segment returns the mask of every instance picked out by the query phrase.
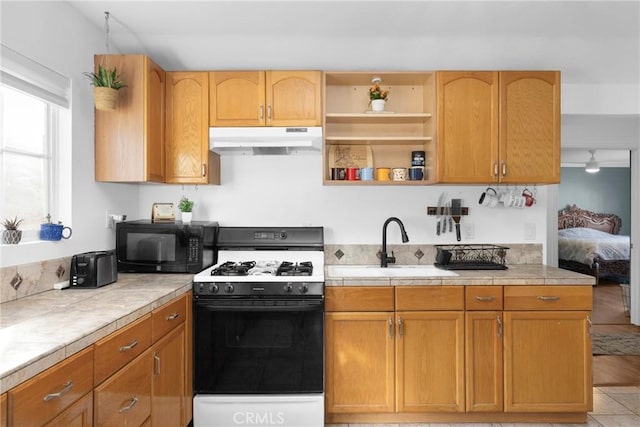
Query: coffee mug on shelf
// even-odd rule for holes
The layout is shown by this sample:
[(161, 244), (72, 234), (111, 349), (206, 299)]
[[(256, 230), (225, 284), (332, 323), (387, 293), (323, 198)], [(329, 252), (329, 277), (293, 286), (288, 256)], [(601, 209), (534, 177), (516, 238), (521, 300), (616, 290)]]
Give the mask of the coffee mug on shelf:
[(424, 167), (422, 166), (414, 166), (409, 169), (409, 180), (415, 181), (424, 179)]
[(346, 174), (345, 168), (331, 168), (331, 179), (334, 180), (345, 180)]
[(374, 180), (374, 168), (370, 167), (364, 167), (366, 168), (361, 168), (360, 173), (360, 179), (363, 181), (369, 181)]
[(346, 179), (349, 180), (360, 180), (360, 168), (355, 167), (351, 167), (346, 169)]
[(376, 173), (376, 179), (379, 181), (390, 181), (391, 179), (391, 169), (389, 168), (377, 168)]
[(405, 168), (393, 168), (392, 171), (392, 177), (393, 181), (405, 181), (407, 177), (407, 169)]

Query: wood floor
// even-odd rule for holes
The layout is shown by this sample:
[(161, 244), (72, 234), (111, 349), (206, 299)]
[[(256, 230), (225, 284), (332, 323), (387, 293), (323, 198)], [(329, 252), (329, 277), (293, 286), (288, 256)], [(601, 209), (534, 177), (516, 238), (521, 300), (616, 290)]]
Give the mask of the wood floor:
[[(631, 332), (640, 333), (640, 327), (630, 324), (630, 318), (625, 315), (622, 299), (622, 290), (618, 283), (601, 280), (599, 285), (594, 288), (594, 303), (592, 316), (593, 328), (593, 333), (627, 333)], [(594, 386), (640, 386), (640, 356), (625, 356), (597, 355), (593, 358), (593, 376)]]

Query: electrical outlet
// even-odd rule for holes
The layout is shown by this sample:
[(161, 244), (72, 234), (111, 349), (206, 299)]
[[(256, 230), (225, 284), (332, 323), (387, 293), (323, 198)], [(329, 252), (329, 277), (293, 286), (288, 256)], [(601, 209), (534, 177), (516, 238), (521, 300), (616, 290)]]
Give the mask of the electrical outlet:
[(463, 230), (462, 228), (463, 233), (462, 233), (465, 240), (469, 240), (474, 239), (475, 235), (475, 228), (473, 223), (463, 223)]
[(524, 228), (524, 239), (527, 240), (535, 240), (536, 238), (536, 224), (534, 223), (525, 223)]

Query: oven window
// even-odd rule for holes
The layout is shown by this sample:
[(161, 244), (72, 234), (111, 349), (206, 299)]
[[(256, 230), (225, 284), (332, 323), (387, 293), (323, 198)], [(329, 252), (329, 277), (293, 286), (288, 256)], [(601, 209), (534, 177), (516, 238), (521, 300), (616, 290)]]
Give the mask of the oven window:
[(323, 311), (295, 311), (289, 312), (255, 311), (238, 312), (226, 311), (211, 311), (196, 304), (195, 317), (195, 353), (194, 382), (197, 393), (306, 393), (323, 391)]
[(132, 261), (159, 262), (172, 261), (176, 261), (176, 234), (142, 233), (127, 232), (126, 236), (127, 260)]

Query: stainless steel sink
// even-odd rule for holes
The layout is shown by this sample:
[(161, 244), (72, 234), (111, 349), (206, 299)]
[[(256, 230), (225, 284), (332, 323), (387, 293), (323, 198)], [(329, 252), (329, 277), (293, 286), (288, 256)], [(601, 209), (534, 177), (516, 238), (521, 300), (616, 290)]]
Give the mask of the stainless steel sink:
[(375, 265), (331, 265), (327, 267), (327, 272), (330, 277), (346, 277), (385, 278), (389, 277), (394, 278), (402, 277), (406, 278), (413, 277), (419, 278), (426, 277), (457, 276), (459, 275), (452, 271), (440, 269), (432, 265), (391, 265), (385, 268)]

